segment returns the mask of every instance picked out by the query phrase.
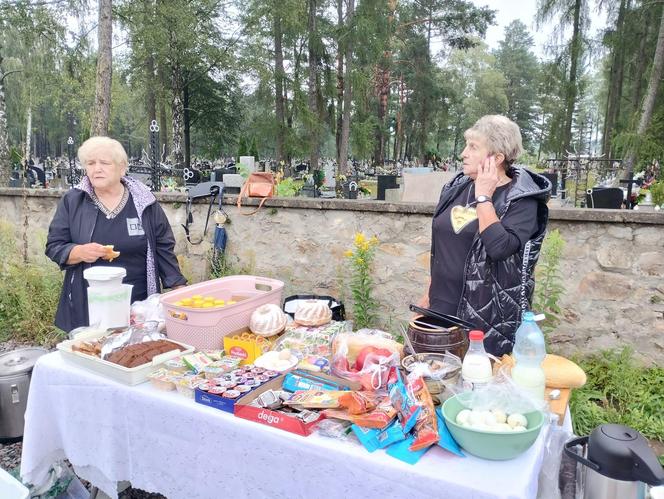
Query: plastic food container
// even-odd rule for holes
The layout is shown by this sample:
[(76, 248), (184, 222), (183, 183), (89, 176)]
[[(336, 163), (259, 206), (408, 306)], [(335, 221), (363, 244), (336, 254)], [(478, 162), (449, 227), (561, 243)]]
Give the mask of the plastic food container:
[(0, 497), (7, 499), (28, 499), (30, 495), (29, 490), (19, 481), (2, 468), (0, 468)]
[[(215, 349), (223, 349), (223, 336), (247, 330), (252, 312), (261, 305), (271, 303), (280, 306), (284, 283), (274, 279), (252, 276), (230, 276), (181, 288), (162, 295), (161, 299), (166, 315), (166, 328), (168, 338), (191, 345), (200, 350)], [(234, 301), (234, 304), (216, 308), (204, 309), (175, 305), (176, 302), (196, 295), (211, 296), (219, 300)]]
[(133, 368), (129, 368), (80, 352), (72, 350), (72, 345), (78, 341), (85, 339), (91, 339), (99, 337), (106, 333), (102, 331), (93, 331), (88, 334), (84, 333), (77, 335), (75, 339), (61, 342), (56, 347), (66, 359), (80, 366), (117, 381), (129, 385), (134, 385), (142, 383), (148, 380), (149, 375), (154, 371), (163, 366), (166, 361), (184, 354), (193, 353), (194, 349), (193, 347), (177, 341), (172, 341), (183, 347), (183, 351), (174, 350), (155, 356), (151, 362)]
[(524, 414), (528, 422), (526, 431), (514, 432), (496, 432), (479, 430), (456, 424), (456, 416), (463, 409), (469, 408), (465, 404), (469, 393), (463, 393), (447, 399), (442, 406), (442, 414), (448, 429), (458, 444), (469, 453), (478, 457), (491, 460), (507, 460), (515, 458), (530, 448), (536, 440), (545, 421), (544, 414), (540, 411), (535, 411)]
[(423, 378), (436, 405), (438, 405), (454, 395), (454, 389), (460, 377), (462, 366), (462, 362), (460, 358), (453, 354), (446, 352), (444, 353), (420, 353), (413, 355), (409, 355), (402, 360), (402, 365), (408, 372), (412, 371), (416, 363), (425, 363), (429, 364), (432, 376), (424, 376)]
[(94, 266), (84, 270), (83, 275), (88, 282), (90, 287), (99, 288), (113, 288), (122, 285), (123, 278), (126, 276), (126, 269), (121, 267)]

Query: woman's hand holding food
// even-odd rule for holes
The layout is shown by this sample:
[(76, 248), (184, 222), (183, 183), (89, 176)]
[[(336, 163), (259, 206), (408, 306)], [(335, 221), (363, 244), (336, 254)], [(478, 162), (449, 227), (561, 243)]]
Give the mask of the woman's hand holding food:
[(104, 258), (108, 259), (109, 252), (109, 248), (97, 243), (86, 243), (88, 244), (76, 245), (71, 251), (67, 263), (70, 264), (75, 264), (83, 262), (90, 263), (94, 263), (100, 258)]

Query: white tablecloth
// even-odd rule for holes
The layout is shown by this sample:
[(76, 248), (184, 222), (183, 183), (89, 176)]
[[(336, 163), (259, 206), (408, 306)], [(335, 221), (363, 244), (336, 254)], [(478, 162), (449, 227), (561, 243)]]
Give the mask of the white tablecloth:
[(40, 483), (54, 460), (68, 458), (80, 475), (114, 498), (117, 481), (129, 480), (134, 487), (163, 494), (169, 499), (215, 498), (223, 496), (261, 498), (369, 497), (392, 498), (530, 498), (537, 494), (537, 481), (548, 431), (546, 426), (534, 446), (515, 460), (496, 462), (471, 457), (459, 458), (437, 447), (427, 452), (417, 464), (411, 466), (394, 459), (380, 450), (370, 454), (356, 442), (344, 442), (315, 435), (303, 437), (254, 423), (196, 403), (175, 393), (155, 390), (147, 383), (134, 387), (125, 386), (70, 364), (57, 352), (40, 358), (33, 371), (26, 416), (21, 472), (24, 482)]

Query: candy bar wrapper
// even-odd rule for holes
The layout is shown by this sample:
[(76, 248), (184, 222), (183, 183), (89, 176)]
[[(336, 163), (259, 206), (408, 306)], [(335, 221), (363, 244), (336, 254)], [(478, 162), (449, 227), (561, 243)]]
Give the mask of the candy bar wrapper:
[(402, 461), (412, 465), (416, 464), (428, 449), (427, 448), (416, 451), (410, 450), (414, 441), (414, 437), (410, 437), (388, 447), (386, 451), (387, 454)]
[(416, 424), (421, 408), (415, 396), (406, 386), (403, 381), (399, 372), (397, 372), (397, 381), (389, 386), (389, 396), (392, 406), (396, 409), (398, 418), (402, 426), (403, 431), (406, 435)]
[(376, 408), (377, 404), (377, 398), (375, 394), (371, 392), (366, 392), (348, 391), (342, 395), (339, 399), (340, 406), (347, 409), (349, 414), (354, 415), (359, 415), (367, 413)]
[(371, 453), (377, 450), (380, 446), (378, 439), (379, 430), (368, 428), (361, 427), (355, 424), (354, 423), (351, 427), (361, 444), (365, 447), (367, 451)]
[(414, 430), (414, 440), (410, 448), (411, 451), (416, 451), (424, 449), (438, 442), (438, 430), (437, 421), (434, 404), (425, 382), (421, 376), (408, 376), (408, 392), (414, 394), (421, 409), (416, 422)]
[(314, 409), (338, 408), (340, 405), (339, 398), (347, 391), (331, 391), (311, 390), (309, 391), (299, 391), (292, 395), (285, 403), (286, 405), (299, 407), (303, 408)]
[(385, 448), (395, 443), (400, 441), (405, 440), (406, 436), (403, 432), (400, 424), (394, 422), (388, 426), (384, 429), (380, 431), (377, 437), (379, 444), (379, 448)]
[(326, 418), (341, 420), (343, 421), (354, 422), (355, 416), (351, 416), (346, 409), (325, 409), (321, 411), (322, 415)]
[(196, 374), (198, 374), (202, 372), (204, 368), (213, 362), (208, 356), (201, 352), (198, 352), (190, 354), (181, 356), (183, 362)]
[(373, 411), (360, 415), (351, 415), (350, 418), (357, 425), (365, 427), (379, 429), (381, 430), (387, 427), (394, 419), (397, 413), (397, 411), (392, 405), (389, 397), (384, 397)]
[(438, 428), (439, 440), (437, 445), (454, 454), (461, 457), (465, 457), (465, 454), (461, 450), (458, 444), (453, 438), (446, 425), (440, 408), (436, 408), (436, 413)]
[(220, 361), (224, 356), (224, 350), (205, 350), (201, 353), (203, 353), (209, 358), (213, 361)]
[(378, 449), (387, 447), (406, 438), (401, 428), (401, 425), (395, 422), (383, 430), (362, 427), (358, 425), (354, 424), (351, 427), (353, 431), (363, 445), (369, 452), (373, 452)]

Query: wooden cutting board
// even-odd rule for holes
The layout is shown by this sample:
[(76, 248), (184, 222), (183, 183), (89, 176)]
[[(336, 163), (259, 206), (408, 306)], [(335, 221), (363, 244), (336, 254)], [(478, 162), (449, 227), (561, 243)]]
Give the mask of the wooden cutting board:
[(550, 392), (555, 389), (553, 388), (546, 387), (545, 392), (545, 397), (549, 404), (549, 410), (558, 416), (558, 425), (562, 425), (565, 416), (571, 393), (571, 389), (567, 388), (562, 388), (558, 389), (560, 392), (560, 397), (555, 400), (551, 400), (549, 397)]

